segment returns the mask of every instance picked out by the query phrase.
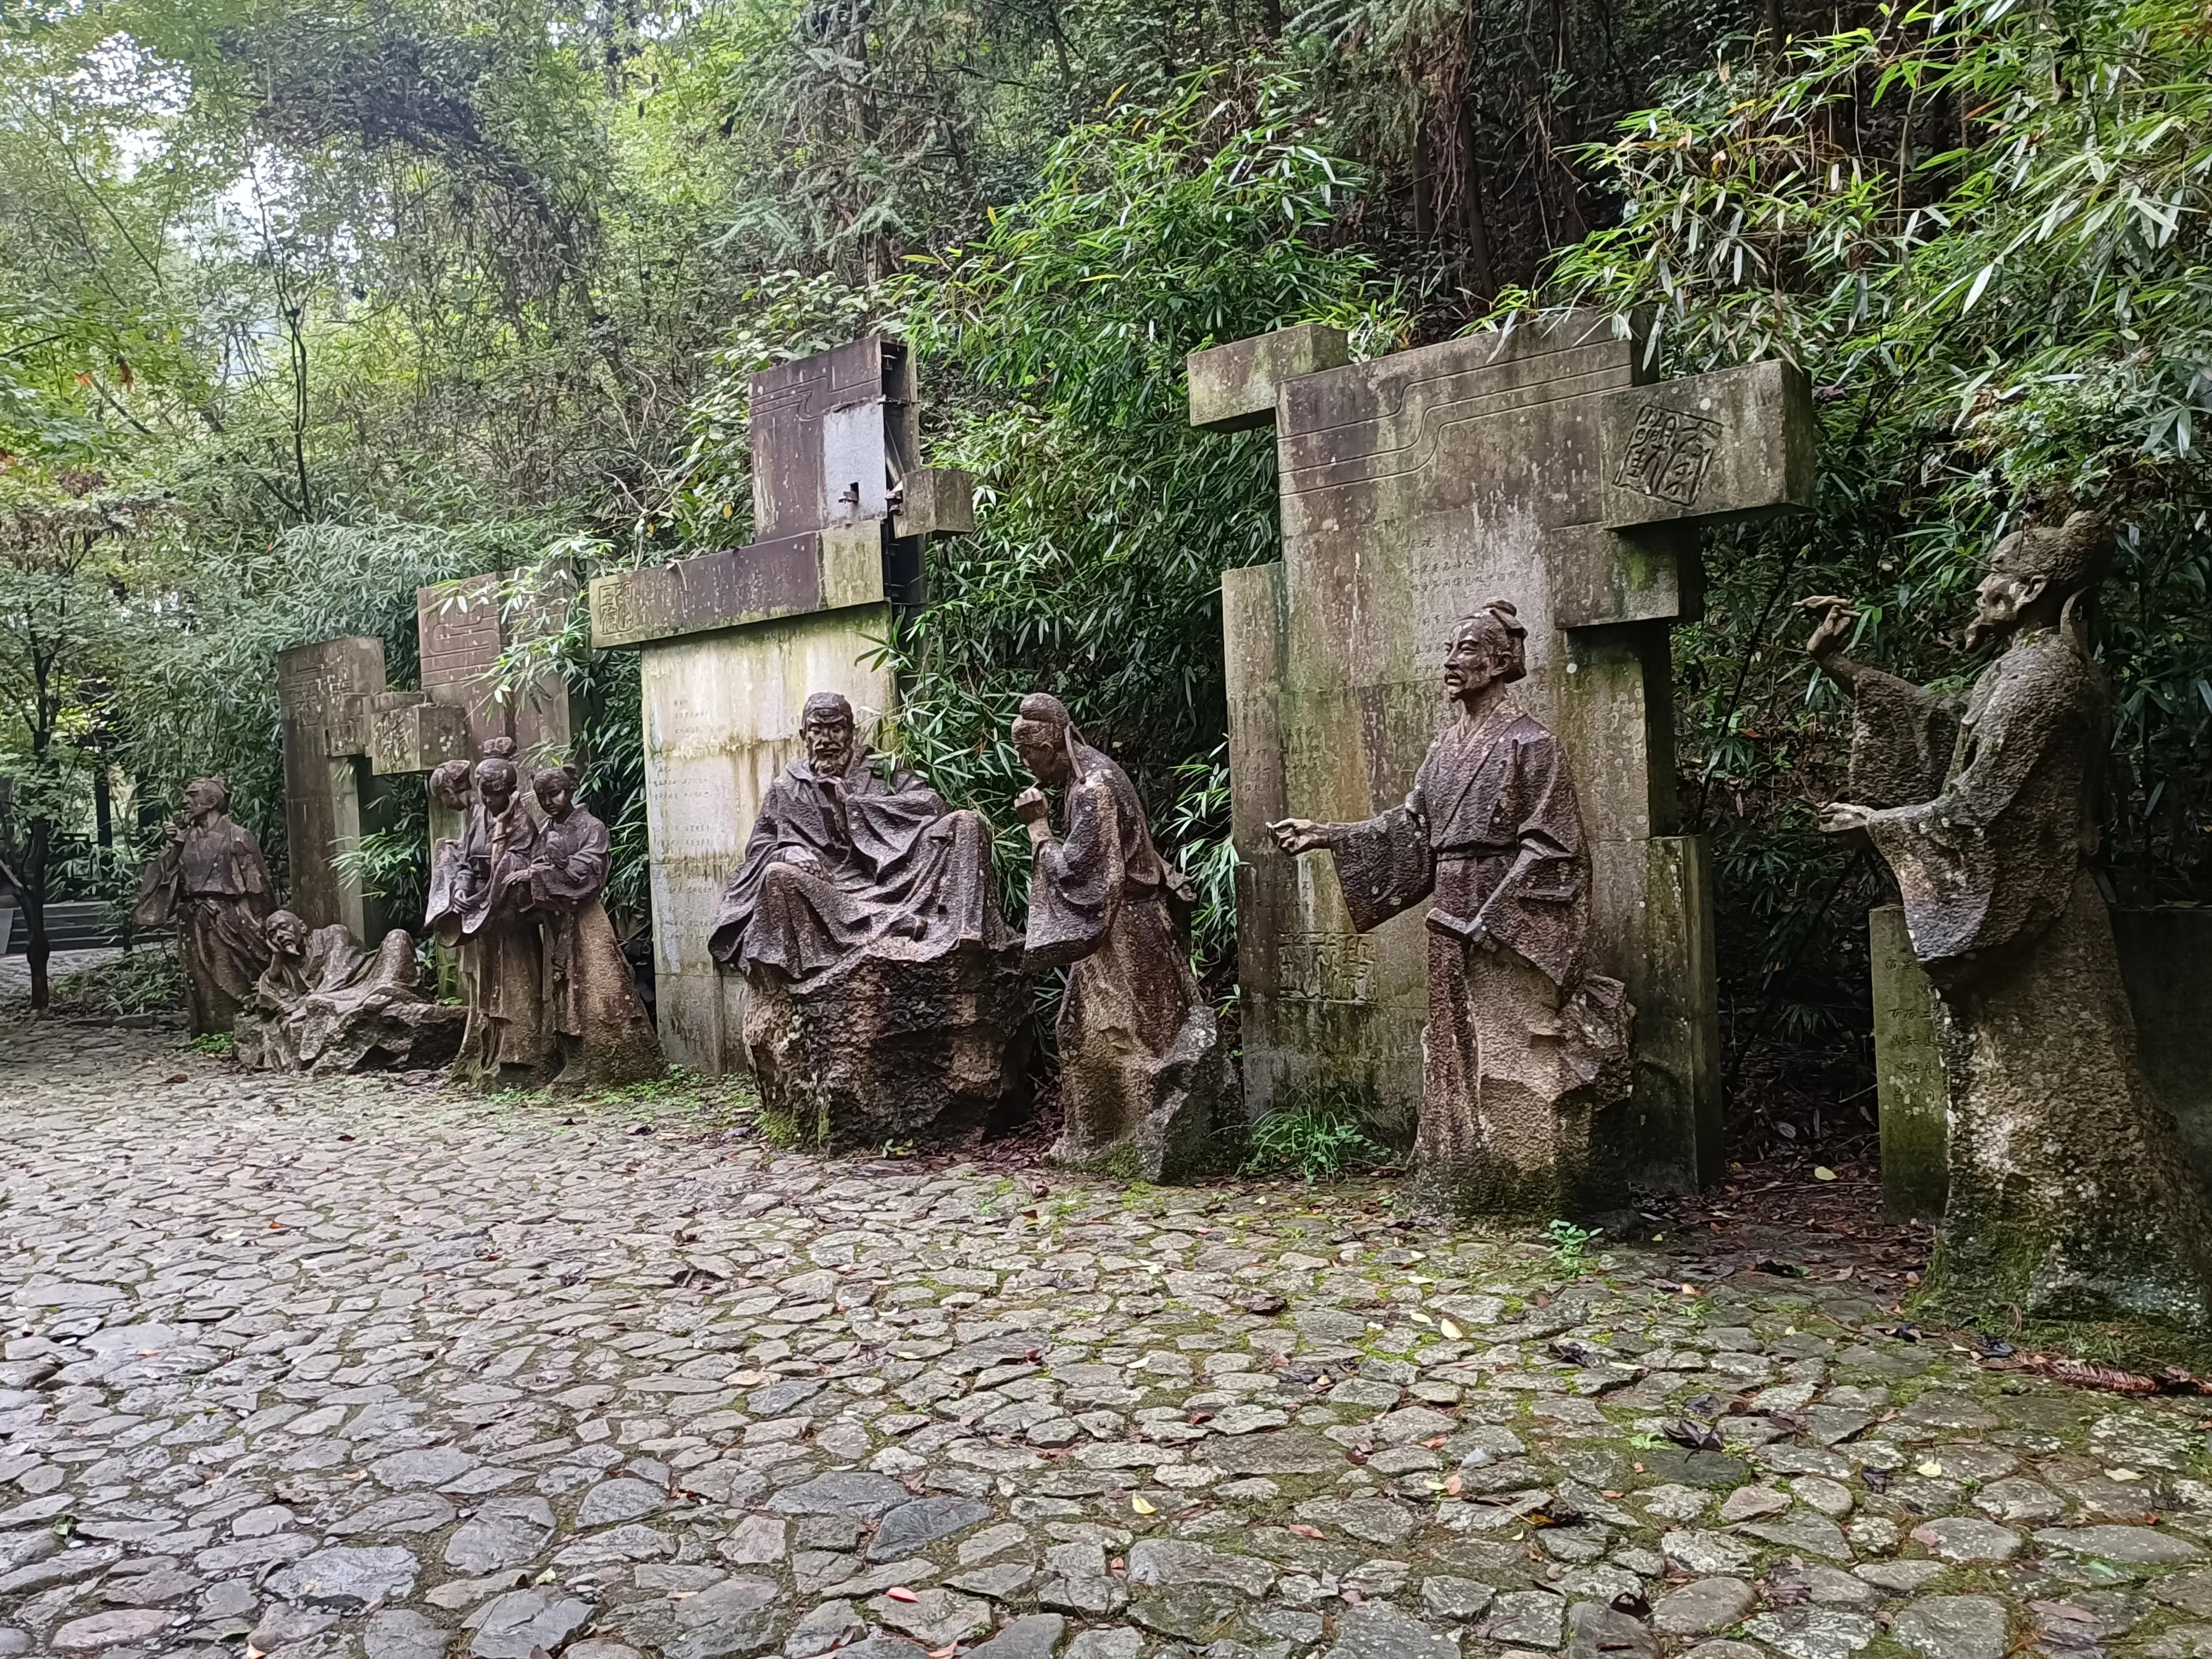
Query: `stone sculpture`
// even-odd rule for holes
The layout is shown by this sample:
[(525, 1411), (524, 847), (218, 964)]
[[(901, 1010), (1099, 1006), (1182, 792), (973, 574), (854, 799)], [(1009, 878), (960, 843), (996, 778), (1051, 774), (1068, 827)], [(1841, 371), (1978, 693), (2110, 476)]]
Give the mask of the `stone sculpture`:
[(748, 396), (754, 541), (656, 565), (599, 574), (590, 585), (593, 647), (637, 647), (653, 920), (654, 1012), (668, 1057), (710, 1076), (750, 1068), (745, 1025), (748, 994), (708, 946), (726, 884), (772, 785), (794, 754), (795, 714), (810, 692), (840, 691), (859, 708), (896, 711), (900, 677), (880, 647), (903, 608), (919, 603), (927, 540), (973, 528), (972, 501), (965, 473), (918, 465), (922, 452), (916, 360), (904, 342), (871, 333), (842, 346), (769, 367), (751, 377)]
[[(537, 857), (541, 827), (520, 786), (510, 738), (487, 739), (471, 775), (473, 794), (462, 837), (441, 842), (435, 849), (426, 925), (459, 958), (467, 1023), (455, 1069), (460, 1079), (488, 1087), (536, 1087), (551, 1079), (559, 1060), (544, 992), (544, 952), (539, 920), (531, 908), (531, 869)], [(449, 774), (441, 785), (442, 800), (456, 798), (455, 783)]]
[(934, 790), (858, 740), (852, 707), (842, 694), (816, 693), (803, 705), (800, 735), (805, 750), (767, 789), (741, 864), (726, 889), (708, 941), (714, 960), (743, 975), (750, 991), (744, 1018), (745, 1044), (765, 1106), (823, 1145), (866, 1145), (972, 1126), (1020, 1101), (1020, 1034), (1026, 1003), (1016, 939), (1002, 921), (988, 860), (989, 830), (974, 812), (952, 811)]
[(2002, 640), (2005, 648), (1961, 701), (1854, 662), (1839, 649), (1856, 619), (1846, 600), (1823, 594), (1801, 603), (1819, 619), (1808, 649), (1854, 700), (1850, 800), (1822, 808), (1824, 830), (1864, 833), (1896, 876), (1910, 939), (1954, 1027), (1947, 1203), (1930, 1287), (1972, 1311), (2008, 1307), (2048, 1317), (2151, 1316), (2200, 1323), (2212, 1310), (2212, 1212), (2184, 1162), (2172, 1116), (2143, 1081), (2108, 910), (2083, 861), (2097, 845), (2094, 799), (2112, 727), (2112, 694), (2088, 647), (2087, 621), (2112, 550), (2109, 528), (2093, 514), (2075, 514), (2062, 527), (2022, 530), (2000, 542), (1980, 586), (1966, 647)]
[(162, 849), (142, 873), (140, 890), (132, 915), (134, 925), (144, 928), (174, 923), (185, 972), (191, 1028), (195, 1035), (229, 1032), (240, 1010), (255, 994), (255, 982), (269, 957), (261, 922), (274, 903), (274, 884), (255, 836), (228, 815), (229, 788), (222, 778), (193, 780), (183, 791), (184, 820), (168, 830)]
[(1552, 1215), (1588, 1207), (1608, 1182), (1592, 1165), (1592, 1113), (1629, 1094), (1628, 1040), (1633, 1010), (1620, 981), (1587, 971), (1591, 869), (1579, 810), (1558, 738), (1511, 702), (1506, 689), (1525, 673), (1524, 631), (1512, 604), (1494, 599), (1455, 628), (1443, 682), (1460, 715), (1432, 741), (1406, 803), (1364, 823), (1325, 824), (1290, 817), (1268, 826), (1285, 853), (1329, 852), (1353, 927), (1363, 933), (1430, 897), (1424, 1086), (1415, 1154), (1423, 1185), (1437, 1197), (1467, 1207)]
[(1633, 1109), (1598, 1115), (1596, 1158), (1639, 1192), (1690, 1192), (1724, 1174), (1720, 1029), (1709, 846), (1682, 823), (1676, 785), (1669, 632), (1699, 611), (1701, 527), (1811, 506), (1815, 471), (1812, 392), (1799, 371), (1775, 359), (1678, 380), (1652, 380), (1644, 337), (1620, 316), (1566, 309), (1358, 362), (1342, 331), (1311, 323), (1196, 352), (1188, 360), (1190, 420), (1217, 432), (1273, 426), (1280, 506), (1281, 559), (1224, 571), (1222, 613), (1238, 921), (1238, 1047), (1249, 1107), (1357, 1094), (1387, 1129), (1413, 1128), (1425, 1090), (1420, 1034), (1428, 1018), (1429, 933), (1415, 912), (1362, 933), (1317, 868), (1280, 852), (1265, 826), (1293, 813), (1325, 820), (1364, 819), (1402, 799), (1436, 732), (1431, 690), (1455, 623), (1493, 594), (1510, 594), (1528, 631), (1528, 677), (1514, 691), (1518, 705), (1566, 742), (1592, 866), (1589, 957), (1597, 970), (1623, 981), (1636, 1010)]
[(553, 1086), (564, 1090), (620, 1086), (659, 1078), (666, 1069), (658, 1039), (601, 898), (611, 871), (611, 837), (605, 824), (575, 800), (576, 774), (565, 768), (538, 771), (532, 788), (544, 818), (528, 874), (529, 903), (541, 921), (549, 1026), (561, 1060)]
[(1186, 878), (1162, 860), (1151, 839), (1142, 801), (1123, 769), (1083, 739), (1060, 700), (1037, 692), (1024, 698), (1012, 728), (1014, 744), (1037, 784), (1065, 789), (1065, 835), (1054, 840), (1048, 801), (1040, 787), (1025, 788), (1014, 802), (1030, 836), (1033, 860), (1024, 967), (1031, 973), (1072, 967), (1057, 1022), (1064, 1126), (1051, 1154), (1057, 1162), (1113, 1169), (1155, 1182), (1211, 1172), (1234, 1146), (1228, 1076), (1214, 1012), (1196, 982), (1174, 902), (1187, 915), (1192, 892)]
[(257, 983), (254, 1000), (236, 1017), (234, 1055), (244, 1068), (330, 1073), (383, 1068), (425, 1069), (447, 1064), (458, 1050), (465, 1014), (461, 1008), (428, 1000), (420, 994), (414, 939), (404, 930), (392, 929), (372, 955), (339, 923), (313, 930), (295, 913), (281, 909), (270, 914), (263, 926), (270, 961)]

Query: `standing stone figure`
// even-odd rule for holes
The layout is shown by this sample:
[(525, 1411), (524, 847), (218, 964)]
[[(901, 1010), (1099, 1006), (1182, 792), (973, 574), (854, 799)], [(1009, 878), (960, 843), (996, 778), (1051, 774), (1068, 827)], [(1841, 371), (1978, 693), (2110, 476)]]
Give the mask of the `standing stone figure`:
[(800, 735), (805, 750), (769, 787), (708, 939), (714, 959), (744, 975), (749, 992), (744, 1017), (745, 1042), (765, 1106), (821, 1144), (876, 1145), (919, 1132), (969, 1127), (1018, 1103), (1024, 994), (1013, 938), (1002, 921), (989, 865), (989, 830), (975, 812), (953, 811), (933, 788), (858, 740), (851, 704), (837, 693), (815, 693), (803, 705)]
[(142, 873), (140, 893), (131, 915), (134, 925), (145, 928), (174, 921), (186, 978), (189, 1019), (195, 1036), (230, 1031), (240, 1009), (253, 996), (256, 981), (269, 957), (261, 922), (274, 903), (273, 884), (255, 836), (228, 815), (229, 790), (222, 778), (202, 778), (187, 784), (183, 795), (184, 821), (168, 830), (164, 847)]
[(426, 922), (441, 941), (458, 950), (468, 1021), (455, 1071), (461, 1079), (490, 1087), (535, 1087), (549, 1080), (557, 1064), (557, 1049), (549, 1026), (540, 924), (531, 908), (531, 867), (536, 860), (540, 827), (527, 797), (520, 789), (512, 739), (487, 739), (471, 777), (475, 796), (462, 838), (441, 843)]
[(255, 1000), (236, 1018), (234, 1057), (242, 1067), (322, 1073), (359, 1071), (381, 1066), (422, 1070), (452, 1060), (460, 1036), (463, 1011), (428, 1001), (419, 994), (414, 939), (404, 930), (392, 929), (373, 955), (340, 923), (312, 931), (297, 915), (279, 908), (264, 924), (270, 959), (257, 982)]
[(528, 876), (529, 900), (543, 927), (547, 1018), (562, 1062), (554, 1086), (563, 1089), (594, 1089), (629, 1085), (658, 1078), (666, 1070), (659, 1043), (601, 898), (611, 871), (611, 838), (606, 825), (575, 801), (576, 774), (566, 767), (538, 771), (532, 785), (544, 818)]
[(1362, 823), (1322, 824), (1293, 817), (1269, 826), (1285, 852), (1329, 851), (1353, 927), (1364, 933), (1429, 897), (1428, 1016), (1416, 1156), (1423, 1183), (1446, 1201), (1489, 1210), (1559, 1215), (1593, 1202), (1601, 1176), (1589, 1167), (1592, 1112), (1628, 1094), (1628, 1036), (1633, 1012), (1620, 981), (1586, 971), (1590, 872), (1580, 811), (1558, 738), (1510, 701), (1506, 688), (1525, 676), (1525, 631), (1511, 603), (1495, 599), (1457, 624), (1444, 665), (1443, 684), (1460, 715), (1433, 740), (1405, 803)]
[(1863, 831), (1895, 874), (1912, 948), (1942, 996), (1958, 1036), (1948, 1126), (1949, 1194), (1929, 1285), (1964, 1309), (2091, 1319), (2125, 1314), (2201, 1323), (2212, 1311), (2212, 1214), (2182, 1158), (2172, 1116), (2144, 1082), (2106, 905), (2083, 864), (2097, 842), (2094, 798), (2112, 726), (2112, 694), (2087, 645), (2087, 617), (2111, 554), (2111, 531), (2094, 514), (2076, 514), (2060, 528), (2020, 531), (2000, 542), (1978, 592), (1966, 647), (2000, 639), (2006, 647), (1961, 702), (1850, 661), (1838, 648), (1856, 618), (1845, 600), (1822, 595), (1802, 602), (1819, 620), (1808, 650), (1855, 700), (1850, 787), (1860, 799), (1822, 808), (1821, 828), (1833, 833)]
[[(434, 933), (440, 920), (454, 910), (453, 884), (459, 862), (462, 838), (440, 837), (433, 844), (426, 926)], [(428, 790), (435, 804), (460, 819), (465, 836), (474, 799), (471, 763), (465, 760), (453, 760), (440, 763), (428, 775)]]
[(1223, 1153), (1229, 1086), (1214, 1012), (1197, 983), (1171, 901), (1189, 903), (1188, 882), (1164, 862), (1152, 842), (1142, 802), (1123, 769), (1083, 740), (1059, 699), (1035, 692), (1023, 699), (1012, 732), (1016, 749), (1038, 784), (1065, 788), (1065, 836), (1053, 839), (1048, 801), (1039, 787), (1023, 790), (1014, 808), (1027, 827), (1033, 858), (1024, 968), (1032, 974), (1073, 964), (1057, 1024), (1064, 1127), (1051, 1155), (1056, 1161), (1083, 1166), (1129, 1161), (1127, 1173), (1156, 1182), (1209, 1172)]

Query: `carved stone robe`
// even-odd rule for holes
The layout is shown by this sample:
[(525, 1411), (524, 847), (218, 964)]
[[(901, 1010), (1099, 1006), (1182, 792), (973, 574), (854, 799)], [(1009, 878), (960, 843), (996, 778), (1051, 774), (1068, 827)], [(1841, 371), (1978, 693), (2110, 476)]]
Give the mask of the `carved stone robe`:
[(1066, 836), (1035, 849), (1024, 968), (1034, 973), (1073, 964), (1057, 1020), (1064, 1127), (1052, 1157), (1068, 1164), (1097, 1164), (1126, 1147), (1135, 1174), (1153, 1180), (1200, 1172), (1206, 1166), (1226, 1086), (1215, 1017), (1193, 973), (1171, 901), (1188, 903), (1188, 884), (1164, 863), (1152, 842), (1141, 801), (1124, 770), (1103, 753), (1078, 741), (1071, 746), (1076, 772), (1066, 793)]
[(175, 922), (187, 984), (188, 1012), (193, 1033), (229, 1032), (239, 1012), (254, 995), (256, 981), (269, 957), (261, 922), (274, 907), (273, 884), (256, 836), (226, 813), (218, 813), (204, 823), (188, 823), (143, 871), (133, 922), (143, 928)]
[(531, 910), (530, 871), (541, 831), (532, 803), (520, 792), (503, 812), (493, 815), (480, 800), (471, 807), (465, 832), (435, 871), (429, 921), (441, 941), (456, 948), (469, 1019), (455, 1068), (463, 1078), (492, 1085), (535, 1086), (549, 1079), (558, 1062), (544, 995), (544, 951), (539, 918)]
[[(919, 778), (857, 744), (842, 772), (825, 776), (802, 757), (769, 787), (738, 870), (727, 889), (708, 942), (714, 957), (750, 975), (765, 969), (800, 992), (890, 937), (902, 957), (927, 959), (964, 944), (981, 945), (993, 928), (988, 830), (974, 812), (955, 811)], [(811, 863), (793, 862), (794, 854), (811, 854)]]
[(2212, 1275), (2212, 1212), (2182, 1158), (2172, 1115), (2143, 1080), (2107, 908), (2082, 861), (2096, 845), (2095, 783), (2112, 731), (2111, 690), (2097, 665), (2063, 632), (2039, 629), (2018, 636), (1960, 704), (1875, 670), (1860, 671), (1852, 781), (1875, 793), (1911, 775), (1942, 733), (1956, 732), (1948, 768), (1934, 798), (1876, 811), (1866, 832), (1896, 876), (1908, 932), (1955, 1025), (1949, 1119), (1949, 1193), (1935, 1277), (1978, 1307), (2010, 1304), (2051, 1317), (2135, 1315), (2203, 1321)]
[(666, 1070), (659, 1042), (602, 901), (611, 867), (611, 837), (604, 823), (580, 805), (542, 824), (528, 884), (531, 906), (542, 923), (545, 994), (549, 1024), (562, 1058), (556, 1088), (599, 1088), (651, 1080)]
[(1355, 927), (1364, 933), (1429, 897), (1428, 1021), (1417, 1156), (1425, 1180), (1457, 1200), (1491, 1209), (1539, 1209), (1570, 1202), (1589, 1148), (1588, 1109), (1626, 1096), (1630, 1007), (1620, 981), (1585, 972), (1590, 869), (1577, 803), (1557, 738), (1532, 717), (1501, 703), (1477, 721), (1456, 720), (1433, 740), (1406, 803), (1364, 823), (1327, 827), (1343, 895)]

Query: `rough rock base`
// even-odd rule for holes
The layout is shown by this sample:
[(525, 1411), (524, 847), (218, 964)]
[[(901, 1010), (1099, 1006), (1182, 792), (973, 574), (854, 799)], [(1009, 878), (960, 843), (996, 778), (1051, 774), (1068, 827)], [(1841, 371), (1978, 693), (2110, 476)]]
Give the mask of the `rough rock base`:
[(234, 1025), (234, 1059), (247, 1070), (298, 1071), (318, 1076), (380, 1070), (426, 1070), (441, 1068), (453, 1062), (459, 1050), (467, 1012), (455, 1004), (397, 1003), (380, 1012), (353, 1016), (343, 1030), (327, 1041), (312, 1063), (302, 1065), (280, 1021), (254, 1008), (240, 1012)]
[[(1075, 1050), (1064, 1018), (1061, 1035), (1064, 1132), (1050, 1154), (1055, 1163), (1129, 1178), (1170, 1184), (1230, 1172), (1240, 1160), (1246, 1138), (1247, 1124), (1220, 1042), (1216, 1011), (1203, 1003), (1192, 1006), (1169, 1053), (1157, 1060), (1133, 1039), (1117, 1048), (1106, 1033), (1084, 1036), (1079, 1064), (1066, 1063)], [(1126, 1122), (1126, 1133), (1115, 1134), (1113, 1128)]]
[(928, 960), (887, 953), (868, 954), (798, 994), (778, 982), (752, 981), (744, 1020), (745, 1045), (765, 1113), (788, 1121), (805, 1144), (836, 1148), (881, 1146), (887, 1142), (945, 1138), (1012, 1115), (1025, 1104), (1026, 1022), (1030, 994), (1016, 947), (995, 952), (967, 946)]

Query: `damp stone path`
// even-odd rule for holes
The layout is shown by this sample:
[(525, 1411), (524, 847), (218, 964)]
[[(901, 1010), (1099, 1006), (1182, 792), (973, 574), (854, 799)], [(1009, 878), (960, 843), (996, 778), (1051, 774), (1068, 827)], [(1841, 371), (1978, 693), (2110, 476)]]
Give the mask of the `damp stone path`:
[[(1858, 1281), (1734, 1273), (1687, 1294), (1662, 1253), (1593, 1254), (1576, 1277), (1533, 1239), (1398, 1225), (1376, 1188), (1139, 1189), (981, 1167), (805, 1158), (690, 1105), (574, 1108), (465, 1097), (424, 1081), (242, 1079), (166, 1034), (15, 1024), (0, 1044), (0, 1654), (628, 1659), (633, 1655), (948, 1659), (1429, 1659), (1521, 1655), (1586, 1659), (2000, 1659), (2014, 1653), (2191, 1659), (2212, 1652), (2212, 1505), (2199, 1401), (2126, 1400), (1982, 1367), (1946, 1341), (1908, 1341)], [(1685, 1419), (1714, 1425), (1715, 1449), (1678, 1446), (1663, 1431)]]

